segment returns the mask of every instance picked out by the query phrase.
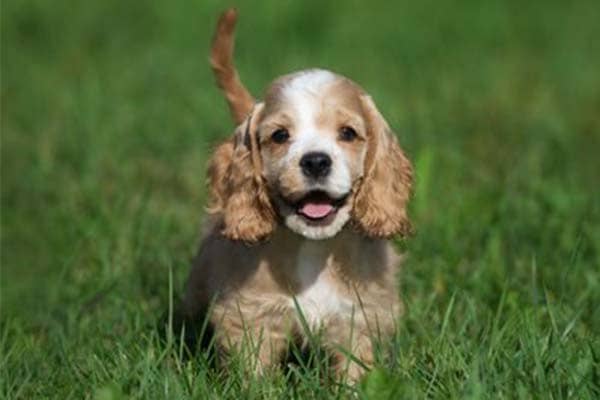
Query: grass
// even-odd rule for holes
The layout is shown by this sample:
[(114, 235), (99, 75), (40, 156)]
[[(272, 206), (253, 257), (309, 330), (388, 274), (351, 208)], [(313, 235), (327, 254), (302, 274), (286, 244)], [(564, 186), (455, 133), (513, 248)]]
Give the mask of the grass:
[(410, 208), (417, 235), (397, 245), (408, 253), (399, 284), (408, 310), (383, 361), (355, 388), (323, 384), (308, 370), (291, 386), (280, 373), (261, 379), (246, 379), (234, 368), (226, 378), (207, 368), (206, 357), (182, 358), (175, 339), (161, 345), (155, 326), (183, 285), (197, 241), (205, 196), (204, 169), (213, 145), (232, 130), (226, 107), (214, 85), (207, 63), (207, 47), (217, 13), (227, 6), (214, 1), (130, 2), (79, 2), (28, 0), (2, 3), (2, 93), (0, 397), (9, 398), (108, 399), (131, 398), (347, 398), (454, 398), (591, 399), (600, 397), (600, 51), (600, 9), (595, 2), (436, 2), (262, 2), (251, 6), (242, 2), (237, 58), (242, 77), (256, 94), (276, 75), (310, 66), (328, 67), (353, 78), (372, 94), (416, 166), (416, 192)]

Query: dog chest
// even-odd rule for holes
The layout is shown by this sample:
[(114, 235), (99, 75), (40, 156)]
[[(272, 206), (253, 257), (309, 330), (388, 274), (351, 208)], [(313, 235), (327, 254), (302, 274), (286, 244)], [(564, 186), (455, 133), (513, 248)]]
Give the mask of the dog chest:
[(351, 316), (353, 305), (353, 301), (340, 291), (341, 283), (332, 268), (332, 257), (325, 243), (318, 241), (308, 241), (300, 247), (296, 261), (296, 278), (299, 283), (300, 290), (296, 295), (296, 300), (303, 315), (310, 324), (317, 324), (330, 316), (344, 317), (344, 315)]

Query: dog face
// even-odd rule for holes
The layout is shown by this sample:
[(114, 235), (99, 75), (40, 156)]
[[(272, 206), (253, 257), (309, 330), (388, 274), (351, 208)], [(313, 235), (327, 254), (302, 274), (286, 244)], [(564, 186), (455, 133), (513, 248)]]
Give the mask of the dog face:
[(267, 94), (257, 133), (263, 168), (263, 173), (277, 212), (288, 228), (308, 238), (321, 239), (333, 236), (349, 221), (352, 204), (352, 190), (356, 182), (363, 177), (366, 152), (366, 124), (356, 89), (347, 81), (330, 72), (317, 70), (286, 76), (275, 82)]
[(369, 97), (356, 84), (345, 78), (325, 70), (309, 70), (282, 77), (274, 82), (267, 91), (264, 102), (257, 104), (250, 116), (236, 131), (235, 139), (219, 148), (208, 171), (213, 191), (213, 210), (223, 213), (225, 235), (233, 239), (252, 241), (268, 236), (280, 221), (289, 229), (309, 239), (323, 239), (333, 237), (350, 221), (369, 236), (384, 237), (406, 232), (408, 225), (405, 206), (409, 196), (412, 176), (410, 164), (400, 149), (393, 134)]

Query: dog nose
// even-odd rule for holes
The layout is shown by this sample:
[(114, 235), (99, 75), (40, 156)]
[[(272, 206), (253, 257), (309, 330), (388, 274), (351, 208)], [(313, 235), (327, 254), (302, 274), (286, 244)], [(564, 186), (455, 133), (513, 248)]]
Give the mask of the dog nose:
[(311, 152), (304, 155), (300, 160), (300, 164), (302, 171), (307, 177), (316, 178), (324, 177), (328, 175), (331, 169), (332, 161), (330, 157), (326, 153), (320, 152)]

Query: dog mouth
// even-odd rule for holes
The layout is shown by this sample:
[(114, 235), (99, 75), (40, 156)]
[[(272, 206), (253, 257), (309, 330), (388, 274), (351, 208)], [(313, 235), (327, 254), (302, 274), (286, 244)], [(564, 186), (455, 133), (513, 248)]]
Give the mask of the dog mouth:
[(300, 216), (308, 223), (312, 225), (325, 225), (329, 223), (334, 219), (337, 212), (345, 203), (349, 195), (347, 194), (339, 198), (334, 198), (328, 195), (326, 192), (318, 190), (309, 192), (302, 198), (291, 205), (295, 210), (296, 214)]

